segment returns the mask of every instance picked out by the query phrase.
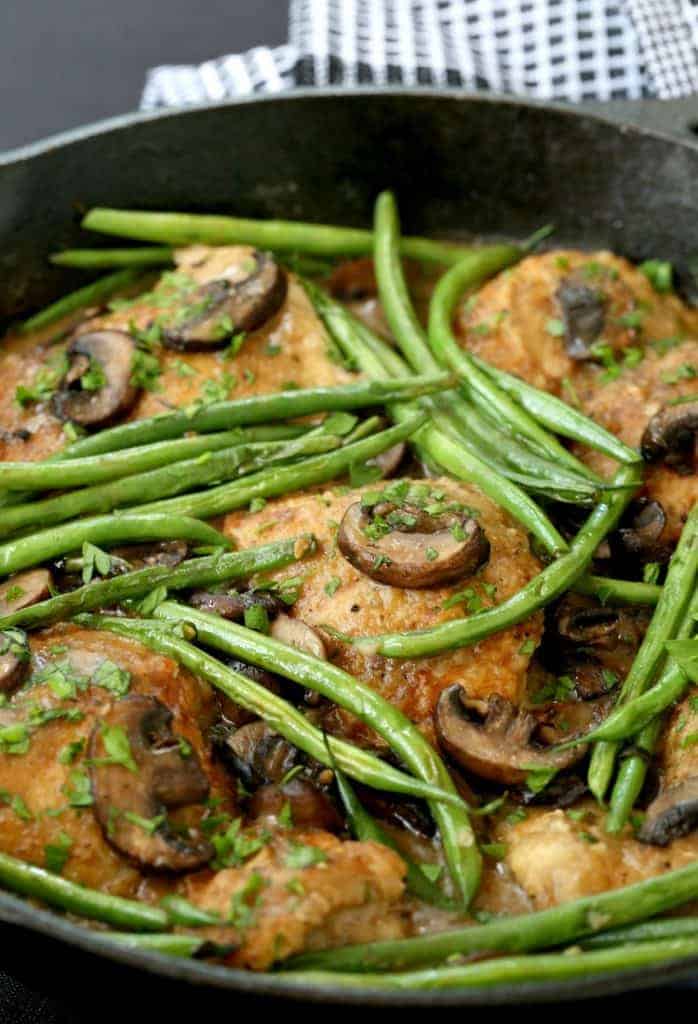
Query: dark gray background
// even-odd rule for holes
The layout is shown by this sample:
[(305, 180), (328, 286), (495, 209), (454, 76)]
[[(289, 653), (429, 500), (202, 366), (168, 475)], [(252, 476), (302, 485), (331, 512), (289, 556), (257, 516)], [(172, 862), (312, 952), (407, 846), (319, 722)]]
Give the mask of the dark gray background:
[(242, 50), (258, 44), (279, 44), (287, 40), (287, 0), (0, 0), (0, 151), (82, 124), (137, 108), (146, 70), (160, 63), (195, 63), (224, 53)]

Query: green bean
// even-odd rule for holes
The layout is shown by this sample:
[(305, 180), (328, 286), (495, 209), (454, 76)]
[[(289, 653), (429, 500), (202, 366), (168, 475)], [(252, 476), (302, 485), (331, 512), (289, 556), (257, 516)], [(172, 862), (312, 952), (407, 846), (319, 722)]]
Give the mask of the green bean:
[(34, 491), (72, 488), (106, 482), (125, 476), (143, 472), (206, 453), (260, 442), (259, 434), (270, 433), (266, 441), (291, 439), (307, 432), (303, 428), (251, 428), (248, 432), (242, 428), (157, 443), (100, 455), (52, 462), (0, 462), (0, 487), (13, 490), (19, 488)]
[(377, 406), (396, 400), (415, 398), (452, 386), (452, 377), (447, 374), (427, 377), (416, 377), (403, 381), (362, 381), (345, 385), (260, 395), (211, 404), (194, 411), (180, 410), (126, 423), (100, 432), (79, 440), (60, 453), (60, 457), (84, 457), (176, 438), (190, 432), (208, 433), (240, 426), (262, 424), (325, 412), (348, 410)]
[(130, 268), (103, 277), (63, 297), (23, 322), (20, 328), (20, 333), (27, 333), (41, 328), (83, 308), (100, 304), (138, 279), (138, 271)]
[(167, 264), (173, 261), (173, 251), (171, 247), (139, 247), (137, 248), (100, 249), (78, 249), (66, 250), (52, 254), (49, 258), (54, 265), (88, 269), (110, 267), (136, 267)]
[(571, 587), (582, 574), (592, 558), (596, 548), (608, 532), (614, 528), (633, 494), (641, 482), (641, 469), (637, 466), (622, 466), (613, 479), (619, 489), (608, 491), (593, 511), (567, 551), (509, 599), (496, 606), (477, 613), (467, 618), (455, 619), (426, 630), (373, 636), (351, 640), (358, 648), (364, 647), (387, 657), (412, 658), (436, 654), (446, 650), (470, 645), (522, 621)]
[(435, 884), (430, 881), (418, 865), (406, 855), (392, 838), (370, 814), (363, 807), (343, 772), (335, 767), (335, 781), (353, 834), (361, 841), (371, 841), (384, 845), (398, 853), (406, 866), (405, 886), (407, 891), (423, 902), (447, 909), (456, 909), (455, 905)]
[(587, 574), (578, 579), (572, 588), (578, 593), (599, 598), (602, 604), (636, 604), (654, 606), (658, 603), (662, 590), (660, 585), (631, 581), (622, 580)]
[(451, 320), (454, 307), (466, 289), (512, 262), (516, 257), (517, 250), (510, 246), (498, 246), (472, 255), (453, 267), (439, 280), (431, 299), (429, 318), (429, 340), (433, 352), (439, 361), (459, 373), (467, 386), (467, 394), (490, 415), (496, 413), (512, 432), (528, 439), (536, 445), (540, 451), (556, 462), (588, 476), (590, 471), (564, 447), (521, 406), (512, 400), (475, 362), (471, 355), (459, 346), (452, 333)]
[(444, 932), (407, 939), (390, 940), (304, 954), (289, 962), (288, 966), (295, 968), (361, 972), (369, 970), (400, 970), (424, 964), (441, 962), (450, 956), (492, 952), (518, 953), (566, 945), (609, 929), (642, 921), (694, 900), (698, 897), (698, 860), (683, 868), (671, 871), (632, 885), (585, 897), (541, 911), (505, 917), (482, 925), (469, 925)]
[[(107, 630), (137, 640), (146, 646), (170, 656), (200, 678), (204, 679), (242, 707), (265, 720), (271, 728), (305, 753), (326, 765), (331, 766), (323, 733), (309, 722), (303, 713), (261, 685), (226, 666), (211, 656), (164, 629), (162, 623), (151, 620), (139, 620), (84, 614), (73, 620), (91, 628)], [(348, 775), (371, 787), (423, 798), (436, 799), (461, 807), (460, 797), (392, 767), (369, 752), (337, 738), (330, 738), (332, 756)]]
[(10, 890), (81, 916), (128, 929), (148, 931), (162, 931), (168, 927), (168, 917), (163, 909), (138, 901), (127, 899), (85, 887), (35, 865), (23, 861), (4, 853), (0, 853), (0, 885)]
[(104, 938), (121, 946), (138, 950), (185, 958), (191, 958), (206, 949), (206, 940), (196, 936), (177, 933), (157, 933), (146, 934), (111, 932), (100, 934), (100, 938)]
[[(373, 233), (369, 230), (281, 220), (255, 220), (229, 217), (180, 213), (132, 211), (98, 207), (89, 211), (81, 223), (84, 229), (106, 234), (175, 246), (183, 246), (198, 243), (213, 245), (246, 244), (281, 252), (290, 250), (324, 256), (342, 256), (371, 254), (373, 246)], [(401, 253), (413, 259), (450, 265), (472, 251), (470, 247), (418, 237), (404, 237), (401, 242)]]
[(638, 752), (623, 759), (620, 765), (609, 803), (609, 808), (605, 824), (606, 831), (612, 834), (617, 834), (623, 829), (644, 786), (649, 761), (654, 751), (663, 726), (662, 717), (657, 717), (640, 732), (633, 745)]
[(230, 548), (230, 542), (222, 533), (207, 524), (186, 516), (132, 513), (124, 513), (82, 520), (47, 529), (32, 535), (11, 540), (0, 546), (0, 575), (8, 575), (80, 548), (85, 541), (100, 546), (111, 546), (127, 543), (141, 543), (147, 541), (180, 539), (218, 547)]
[[(427, 425), (414, 437), (414, 442), (426, 457), (439, 464), (459, 479), (473, 482), (535, 535), (549, 552), (557, 554), (568, 546), (547, 517), (527, 494), (504, 477), (492, 471), (491, 467), (481, 459), (472, 445), (460, 435), (455, 441), (450, 437), (450, 422), (443, 412), (430, 407), (434, 422)], [(409, 371), (398, 355), (380, 343), (345, 310), (314, 285), (306, 281), (305, 286), (317, 312), (344, 352), (355, 354), (363, 371), (375, 379), (384, 379), (393, 374), (399, 377)], [(414, 407), (403, 403), (389, 403), (390, 412), (398, 421), (411, 413)]]
[(0, 509), (0, 535), (6, 535), (50, 522), (57, 523), (83, 515), (95, 514), (136, 505), (140, 507), (164, 499), (249, 473), (261, 465), (270, 465), (307, 453), (328, 452), (340, 446), (339, 439), (329, 436), (306, 436), (286, 442), (270, 442), (260, 445), (248, 444), (176, 462), (151, 470), (47, 498)]
[(692, 917), (677, 917), (646, 922), (602, 932), (597, 935), (591, 936), (584, 940), (581, 944), (585, 949), (593, 949), (624, 945), (626, 943), (649, 942), (667, 939), (698, 937), (698, 918)]
[(169, 919), (173, 924), (191, 927), (203, 927), (221, 924), (221, 916), (217, 913), (195, 905), (179, 895), (172, 893), (167, 895), (160, 900), (160, 906), (167, 912)]
[(414, 370), (418, 372), (433, 373), (438, 371), (439, 366), (428, 346), (427, 337), (414, 311), (403, 273), (400, 256), (400, 228), (396, 202), (391, 192), (385, 191), (376, 200), (374, 216), (374, 263), (380, 301), (389, 326), (398, 345)]
[[(273, 639), (228, 622), (218, 616), (165, 601), (156, 611), (157, 618), (192, 623), (202, 642), (247, 661), (283, 675), (322, 695), (349, 711), (381, 736), (412, 772), (428, 783), (456, 796), (456, 790), (448, 772), (435, 750), (406, 716), (367, 685), (337, 667)], [(460, 800), (456, 807), (446, 807), (432, 801), (431, 810), (440, 829), (447, 862), (463, 901), (469, 903), (477, 888), (481, 862), (464, 803)]]
[[(634, 744), (644, 753), (627, 756), (621, 764), (613, 790), (606, 822), (606, 830), (612, 834), (622, 830), (643, 787), (647, 771), (649, 756), (653, 753), (663, 725), (661, 714), (673, 701), (679, 699), (688, 683), (687, 673), (669, 658), (655, 686), (629, 703), (635, 706), (636, 726), (649, 716), (642, 712), (655, 711), (655, 717), (645, 722)], [(694, 574), (693, 594), (675, 634), (679, 642), (689, 638), (695, 630), (698, 611), (698, 591)], [(670, 650), (672, 645), (668, 643), (666, 647)]]
[(2, 628), (21, 624), (28, 629), (66, 620), (79, 613), (114, 606), (124, 601), (143, 597), (159, 586), (164, 586), (169, 591), (210, 586), (225, 581), (250, 577), (260, 572), (271, 571), (293, 563), (314, 549), (314, 538), (309, 534), (259, 547), (228, 553), (223, 552), (195, 559), (188, 559), (176, 566), (149, 566), (107, 579), (95, 579), (77, 589), (56, 595), (38, 603), (0, 617)]
[(344, 975), (329, 971), (304, 971), (298, 974), (298, 984), (364, 987), (371, 989), (421, 990), (507, 986), (546, 981), (563, 981), (579, 977), (590, 977), (597, 973), (629, 971), (698, 956), (698, 937), (687, 937), (678, 939), (643, 943), (589, 952), (568, 952), (495, 959), (461, 966), (425, 968), (421, 971), (385, 974)]
[(597, 450), (622, 463), (640, 462), (640, 454), (601, 426), (557, 397), (533, 387), (518, 377), (497, 368), (475, 356), (471, 356), (477, 366), (491, 377), (496, 384), (542, 424), (550, 430), (565, 437), (578, 441)]
[[(698, 568), (698, 505), (689, 515), (676, 549), (672, 557), (660, 598), (642, 644), (616, 698), (616, 706), (621, 705), (639, 695), (647, 688), (665, 655), (665, 643), (674, 636), (695, 586), (695, 579)], [(613, 743), (601, 742), (596, 745), (592, 754), (588, 774), (589, 787), (599, 802), (603, 799), (611, 779), (617, 748)]]
[(335, 479), (348, 471), (352, 464), (360, 464), (411, 436), (424, 423), (425, 415), (419, 414), (398, 425), (357, 442), (322, 455), (309, 458), (296, 464), (263, 470), (232, 483), (213, 488), (205, 492), (153, 503), (147, 506), (147, 510), (177, 514), (194, 515), (201, 518), (211, 518), (244, 506), (256, 498), (278, 496), (316, 484)]

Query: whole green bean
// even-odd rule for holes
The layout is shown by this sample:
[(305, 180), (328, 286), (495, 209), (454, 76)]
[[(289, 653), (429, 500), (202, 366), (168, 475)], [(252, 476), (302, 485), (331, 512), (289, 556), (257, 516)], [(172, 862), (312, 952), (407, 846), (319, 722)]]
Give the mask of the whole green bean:
[(281, 495), (313, 485), (335, 479), (348, 471), (352, 464), (360, 464), (411, 436), (425, 421), (424, 414), (419, 414), (391, 428), (357, 442), (319, 456), (311, 457), (295, 464), (262, 470), (232, 483), (213, 488), (204, 492), (152, 503), (144, 507), (151, 511), (190, 515), (206, 518), (211, 518), (244, 506), (254, 499)]
[[(434, 749), (406, 716), (367, 685), (335, 666), (266, 636), (225, 621), (221, 617), (165, 601), (156, 611), (157, 618), (192, 624), (202, 642), (234, 656), (281, 674), (322, 695), (349, 711), (379, 734), (412, 772), (422, 780), (456, 796), (456, 790), (447, 769)], [(469, 904), (477, 888), (481, 863), (465, 804), (461, 801), (455, 808), (432, 801), (430, 807), (440, 829), (447, 863), (463, 900)]]
[(448, 373), (427, 377), (415, 377), (402, 381), (361, 381), (345, 385), (266, 394), (211, 404), (197, 410), (179, 410), (109, 428), (74, 442), (56, 457), (83, 457), (180, 437), (189, 432), (208, 433), (240, 426), (262, 424), (325, 412), (349, 410), (382, 405), (395, 400), (408, 399), (432, 393), (452, 385), (453, 379)]
[(22, 624), (25, 628), (34, 628), (65, 620), (79, 613), (114, 606), (126, 600), (143, 597), (159, 586), (165, 586), (169, 591), (210, 586), (226, 581), (245, 578), (284, 567), (302, 558), (314, 549), (314, 537), (307, 534), (255, 548), (251, 548), (236, 552), (223, 552), (195, 559), (188, 559), (176, 566), (149, 566), (107, 579), (95, 579), (77, 589), (56, 595), (38, 603), (0, 617), (1, 628)]
[(113, 546), (120, 544), (179, 539), (195, 542), (200, 545), (229, 548), (231, 543), (222, 533), (205, 523), (190, 517), (174, 515), (124, 513), (82, 520), (45, 530), (32, 535), (11, 540), (0, 546), (0, 576), (14, 573), (78, 549), (86, 542), (101, 546)]
[(473, 355), (472, 360), (483, 371), (505, 392), (518, 402), (526, 411), (551, 431), (589, 446), (622, 463), (640, 462), (640, 454), (604, 428), (554, 395), (541, 391), (514, 375), (499, 369)]
[(75, 914), (127, 929), (147, 931), (162, 931), (169, 926), (167, 914), (160, 908), (138, 901), (120, 897), (85, 887), (35, 865), (23, 861), (4, 853), (0, 853), (0, 885), (14, 892), (33, 898)]
[(83, 308), (100, 304), (138, 279), (138, 271), (130, 268), (103, 277), (63, 297), (23, 322), (20, 328), (20, 333), (27, 333), (41, 328)]
[(304, 954), (289, 962), (288, 967), (358, 972), (373, 970), (401, 970), (424, 964), (442, 962), (450, 956), (492, 952), (518, 953), (566, 945), (606, 930), (645, 920), (698, 898), (698, 860), (683, 868), (671, 871), (632, 885), (585, 897), (541, 911), (502, 918), (482, 925), (470, 925), (444, 932), (406, 939), (390, 940)]
[(353, 789), (341, 770), (335, 767), (335, 780), (352, 832), (360, 841), (371, 841), (384, 845), (398, 853), (406, 866), (405, 886), (406, 891), (426, 903), (448, 909), (456, 909), (455, 905), (435, 884), (430, 881), (418, 865), (406, 855), (392, 838), (371, 815), (367, 812), (358, 799)]
[(99, 936), (124, 947), (179, 957), (190, 958), (205, 949), (206, 940), (199, 937), (178, 933), (158, 933), (142, 934), (122, 932), (107, 932)]
[(54, 265), (88, 269), (110, 267), (135, 267), (167, 264), (172, 262), (173, 256), (173, 251), (171, 247), (139, 247), (137, 248), (100, 249), (79, 249), (65, 250), (52, 254), (49, 258)]
[[(556, 554), (568, 546), (549, 519), (527, 494), (504, 477), (493, 471), (461, 434), (455, 441), (450, 437), (450, 421), (440, 409), (436, 411), (430, 406), (434, 422), (426, 425), (413, 440), (426, 457), (439, 464), (459, 479), (477, 483), (485, 493), (504, 508), (536, 536), (548, 551)], [(409, 371), (398, 355), (382, 344), (365, 329), (340, 305), (334, 302), (314, 284), (304, 282), (317, 312), (344, 352), (355, 356), (362, 370), (375, 379), (386, 379), (393, 374), (399, 377)], [(402, 403), (391, 403), (389, 407), (393, 416), (399, 421), (414, 409)]]
[(451, 620), (430, 629), (352, 639), (354, 644), (387, 657), (411, 658), (424, 656), (471, 644), (522, 621), (571, 587), (582, 574), (592, 558), (596, 548), (608, 532), (614, 528), (636, 489), (641, 484), (641, 468), (634, 465), (620, 467), (613, 481), (620, 489), (605, 492), (604, 498), (593, 511), (567, 551), (509, 599), (496, 606), (477, 613), (467, 618)]
[[(235, 702), (263, 719), (277, 732), (311, 757), (331, 767), (324, 736), (300, 711), (261, 685), (231, 669), (191, 644), (165, 631), (162, 624), (148, 621), (86, 614), (76, 618), (77, 623), (96, 629), (103, 629), (137, 640), (146, 646), (169, 656), (218, 689)], [(388, 764), (369, 752), (337, 738), (330, 738), (332, 757), (348, 775), (371, 787), (461, 805), (460, 798), (434, 785), (412, 777)]]
[(633, 744), (639, 752), (623, 759), (620, 765), (612, 792), (605, 824), (605, 830), (613, 835), (621, 832), (629, 818), (645, 783), (648, 765), (661, 733), (663, 722), (661, 717), (657, 717), (642, 729)]
[(593, 575), (585, 574), (574, 583), (573, 589), (578, 593), (599, 598), (602, 604), (638, 604), (652, 606), (656, 605), (661, 595), (662, 589), (660, 585), (634, 581), (629, 581)]
[[(105, 234), (176, 246), (198, 243), (213, 245), (247, 244), (276, 251), (296, 250), (301, 253), (332, 256), (364, 255), (372, 252), (373, 234), (370, 230), (279, 220), (254, 220), (234, 217), (161, 212), (147, 212), (97, 207), (89, 211), (82, 223), (83, 228)], [(451, 264), (472, 251), (470, 247), (418, 237), (403, 237), (401, 244), (402, 255), (421, 261)]]
[(402, 269), (400, 254), (400, 228), (396, 203), (392, 192), (385, 191), (379, 195), (375, 203), (374, 220), (374, 264), (379, 297), (387, 322), (398, 345), (415, 372), (433, 373), (438, 371), (439, 365), (429, 348), (426, 335), (416, 315), (409, 294)]
[[(642, 693), (647, 688), (665, 655), (665, 643), (674, 637), (694, 589), (698, 562), (698, 505), (689, 515), (678, 544), (670, 562), (662, 592), (651, 621), (639, 650), (616, 698), (616, 706), (623, 704)], [(588, 771), (589, 788), (599, 801), (603, 799), (612, 776), (617, 749), (613, 743), (601, 742), (594, 747)]]
[[(111, 453), (59, 461), (31, 462), (0, 462), (0, 487), (9, 489), (42, 490), (65, 489), (100, 483), (147, 471), (205, 453), (238, 447), (263, 440), (275, 441), (295, 438), (307, 432), (302, 428), (236, 428), (230, 431), (212, 433), (136, 447)], [(271, 432), (270, 438), (259, 438), (259, 432)]]
[(340, 974), (330, 971), (304, 971), (298, 974), (298, 980), (305, 988), (309, 985), (323, 985), (359, 987), (372, 989), (421, 990), (507, 986), (546, 981), (563, 981), (579, 977), (588, 977), (598, 973), (629, 971), (698, 956), (698, 937), (685, 937), (671, 940), (643, 943), (588, 952), (558, 953), (495, 959), (459, 966), (425, 968), (419, 971), (384, 974)]
[(581, 944), (585, 949), (607, 948), (613, 946), (621, 946), (626, 943), (649, 942), (667, 939), (698, 937), (698, 917), (675, 917), (655, 920), (602, 932), (596, 935), (586, 938)]
[(159, 468), (43, 499), (0, 509), (0, 537), (50, 522), (57, 523), (83, 515), (95, 514), (136, 505), (140, 507), (158, 501), (245, 474), (258, 467), (284, 461), (299, 455), (328, 452), (338, 447), (341, 441), (331, 436), (306, 436), (286, 442), (270, 442), (260, 445), (248, 444), (168, 464)]

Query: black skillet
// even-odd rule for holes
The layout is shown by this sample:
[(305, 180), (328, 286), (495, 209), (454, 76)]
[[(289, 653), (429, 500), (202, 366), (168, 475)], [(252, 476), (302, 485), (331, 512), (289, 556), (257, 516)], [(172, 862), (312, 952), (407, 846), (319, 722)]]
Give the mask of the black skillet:
[[(216, 212), (360, 225), (369, 224), (374, 196), (387, 185), (396, 190), (405, 228), (412, 233), (523, 237), (551, 220), (557, 227), (556, 242), (613, 249), (634, 259), (661, 257), (687, 272), (698, 249), (698, 143), (560, 108), (457, 94), (372, 90), (350, 93), (317, 91), (150, 116), (134, 115), (76, 131), (0, 157), (0, 320), (11, 320), (85, 281), (82, 275), (47, 267), (46, 254), (60, 248), (96, 243), (79, 229), (80, 212), (93, 205)], [(698, 960), (570, 982), (442, 992), (404, 993), (303, 986), (280, 975), (255, 975), (208, 964), (116, 949), (100, 936), (13, 896), (0, 893), (0, 920), (44, 935), (42, 951), (56, 957), (56, 939), (96, 954), (81, 964), (92, 972), (118, 971), (119, 984), (130, 985), (137, 972), (105, 964), (102, 958), (152, 973), (183, 991), (193, 984), (232, 990), (241, 996), (374, 1005), (458, 1005), (550, 1001), (606, 995), (697, 976)], [(7, 943), (27, 952), (37, 970), (37, 939), (26, 942), (25, 933), (4, 928)]]

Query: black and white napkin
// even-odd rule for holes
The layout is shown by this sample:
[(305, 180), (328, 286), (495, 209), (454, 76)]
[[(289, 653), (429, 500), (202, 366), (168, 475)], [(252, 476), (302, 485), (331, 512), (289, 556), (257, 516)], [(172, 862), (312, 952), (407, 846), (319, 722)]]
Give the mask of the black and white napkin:
[(254, 93), (271, 93), (302, 86), (405, 85), (493, 90), (537, 98), (567, 101), (683, 97), (698, 91), (698, 0), (420, 0), (290, 0), (289, 44), (277, 47), (258, 46), (244, 53), (225, 55), (196, 66), (162, 66), (149, 71), (141, 107), (184, 106)]

